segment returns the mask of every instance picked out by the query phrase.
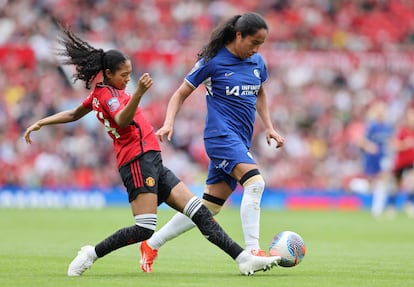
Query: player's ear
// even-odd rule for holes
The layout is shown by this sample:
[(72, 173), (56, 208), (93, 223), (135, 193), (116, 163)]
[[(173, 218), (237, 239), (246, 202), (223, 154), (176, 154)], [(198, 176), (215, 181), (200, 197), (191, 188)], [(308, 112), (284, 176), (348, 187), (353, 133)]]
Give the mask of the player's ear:
[(241, 32), (240, 31), (236, 31), (236, 37), (234, 38), (238, 39), (242, 39), (243, 37)]
[(104, 77), (107, 78), (111, 79), (112, 77), (112, 73), (110, 69), (105, 69), (104, 72)]

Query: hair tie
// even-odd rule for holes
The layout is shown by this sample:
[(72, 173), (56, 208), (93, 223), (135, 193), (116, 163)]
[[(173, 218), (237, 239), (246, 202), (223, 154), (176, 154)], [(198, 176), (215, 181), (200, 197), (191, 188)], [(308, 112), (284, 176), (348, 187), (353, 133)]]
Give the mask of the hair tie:
[(242, 19), (242, 15), (237, 15), (236, 21), (235, 19), (233, 26), (234, 24), (234, 28), (241, 17)]

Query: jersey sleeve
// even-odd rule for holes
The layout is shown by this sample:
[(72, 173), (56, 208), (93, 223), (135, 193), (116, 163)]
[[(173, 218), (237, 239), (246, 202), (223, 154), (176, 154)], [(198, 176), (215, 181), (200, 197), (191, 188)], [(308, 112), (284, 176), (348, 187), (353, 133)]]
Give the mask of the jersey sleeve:
[(185, 82), (191, 86), (195, 89), (196, 88), (206, 80), (211, 77), (212, 73), (212, 60), (210, 60), (205, 63), (203, 59), (199, 59), (196, 63), (192, 69), (187, 75), (185, 78)]
[(93, 97), (93, 93), (90, 93), (89, 96), (82, 101), (82, 105), (87, 109), (91, 110), (93, 109), (92, 105)]
[(369, 140), (371, 140), (371, 138), (373, 127), (374, 126), (372, 122), (368, 122), (366, 125), (365, 131), (364, 133), (365, 137)]
[(267, 67), (263, 58), (260, 54), (256, 54), (258, 55), (258, 64), (260, 68), (260, 72), (261, 80), (262, 83), (266, 81), (268, 77)]
[(114, 120), (116, 114), (121, 110), (124, 106), (120, 98), (119, 93), (123, 93), (125, 91), (121, 91), (111, 88), (105, 88), (100, 97), (100, 102), (101, 110), (105, 112), (105, 114), (109, 114)]

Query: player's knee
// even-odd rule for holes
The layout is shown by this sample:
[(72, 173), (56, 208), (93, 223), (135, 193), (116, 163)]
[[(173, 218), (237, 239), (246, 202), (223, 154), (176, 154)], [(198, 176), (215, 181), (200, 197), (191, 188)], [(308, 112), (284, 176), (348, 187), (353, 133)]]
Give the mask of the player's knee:
[(240, 181), (241, 185), (243, 186), (245, 195), (248, 195), (257, 197), (261, 197), (265, 187), (265, 182), (263, 178), (257, 169), (248, 172), (244, 175)]
[(148, 213), (150, 214), (144, 214), (136, 215), (135, 218), (135, 226), (133, 238), (137, 240), (137, 242), (149, 239), (151, 237), (155, 230), (157, 222), (157, 216), (156, 214), (152, 214)]
[(204, 199), (202, 199), (202, 203), (208, 208), (213, 215), (215, 215), (219, 213), (222, 207), (222, 206), (206, 200)]
[(202, 202), (210, 211), (213, 215), (215, 215), (219, 213), (221, 209), (224, 204), (225, 200), (218, 198), (209, 194), (205, 194), (207, 193), (203, 194)]

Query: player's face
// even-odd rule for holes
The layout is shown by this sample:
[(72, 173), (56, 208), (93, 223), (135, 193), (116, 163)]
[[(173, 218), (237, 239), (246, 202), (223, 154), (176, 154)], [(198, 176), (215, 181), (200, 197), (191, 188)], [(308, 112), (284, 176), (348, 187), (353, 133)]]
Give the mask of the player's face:
[(244, 59), (248, 58), (249, 57), (258, 52), (260, 46), (264, 43), (268, 33), (266, 29), (260, 29), (253, 35), (248, 35), (243, 38), (240, 32), (236, 33), (235, 45), (235, 49), (239, 58)]
[(132, 65), (130, 60), (127, 60), (119, 65), (117, 70), (113, 73), (107, 73), (107, 77), (109, 81), (109, 84), (117, 89), (124, 90), (130, 80), (130, 76), (132, 71)]

